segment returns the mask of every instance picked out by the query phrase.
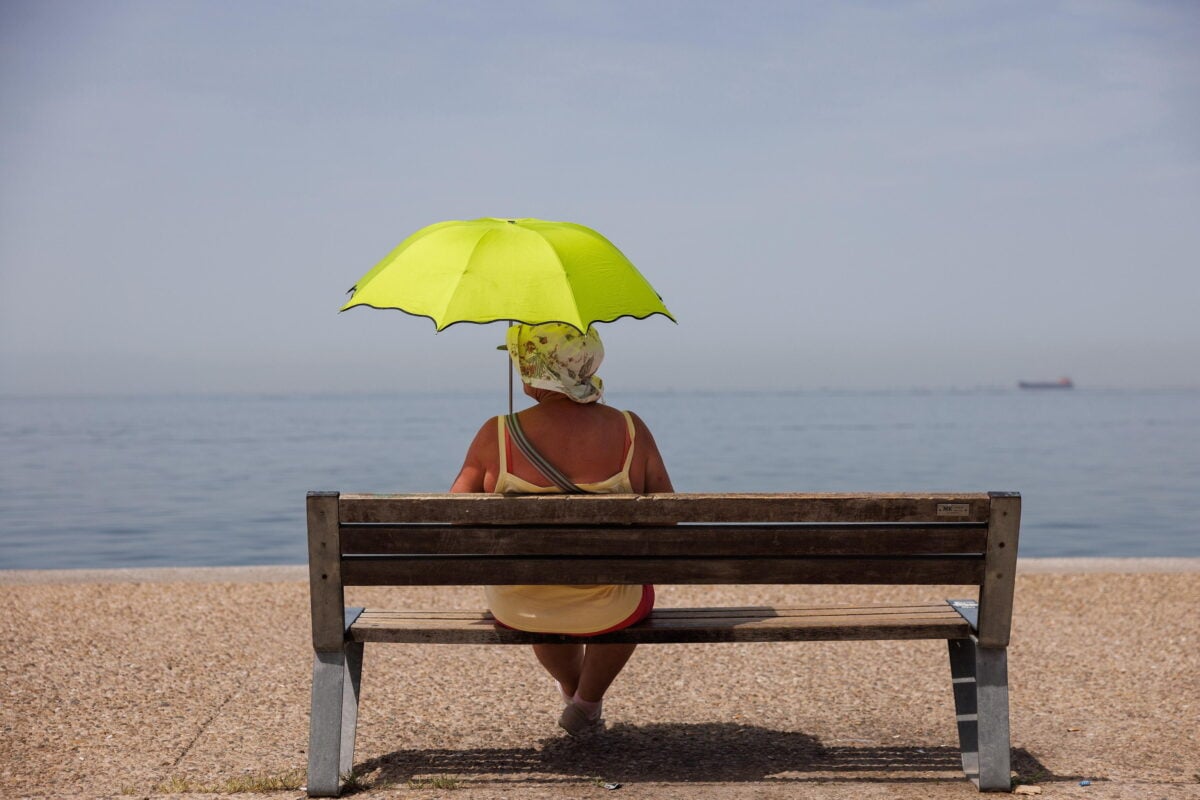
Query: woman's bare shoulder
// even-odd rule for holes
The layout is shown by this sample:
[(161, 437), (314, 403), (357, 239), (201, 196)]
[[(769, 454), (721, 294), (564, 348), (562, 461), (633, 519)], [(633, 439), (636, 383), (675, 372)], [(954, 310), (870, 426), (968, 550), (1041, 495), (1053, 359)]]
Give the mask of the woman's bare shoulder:
[(491, 417), (482, 423), (473, 440), (470, 449), (473, 450), (477, 447), (482, 447), (495, 446), (498, 441), (498, 428), (497, 417)]
[(633, 422), (636, 430), (639, 435), (646, 437), (653, 438), (650, 430), (648, 426), (640, 416), (635, 412), (631, 410), (624, 412), (629, 415)]
[(462, 467), (451, 488), (451, 492), (479, 492), (488, 490), (489, 474), (494, 473), (498, 462), (497, 450), (498, 436), (496, 418), (491, 418), (483, 423), (468, 448)]
[(640, 479), (634, 486), (640, 485), (640, 491), (649, 493), (666, 492), (673, 492), (674, 488), (667, 469), (654, 437), (646, 423), (633, 411), (629, 413), (634, 422), (637, 445), (636, 449), (640, 454), (637, 475)]

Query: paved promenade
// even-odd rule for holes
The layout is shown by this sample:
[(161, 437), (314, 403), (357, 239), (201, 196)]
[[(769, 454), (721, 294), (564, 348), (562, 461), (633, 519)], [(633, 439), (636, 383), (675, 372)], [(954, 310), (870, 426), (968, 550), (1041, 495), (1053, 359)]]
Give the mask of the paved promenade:
[[(367, 646), (356, 764), (364, 787), (357, 798), (689, 798), (977, 798), (960, 774), (945, 646), (935, 641), (644, 647), (615, 685), (605, 709), (611, 732), (585, 745), (559, 735), (555, 691), (524, 647)], [(305, 569), (283, 568), (37, 572), (0, 572), (0, 798), (300, 797), (306, 754), (310, 652)], [(1200, 560), (1024, 560), (1019, 575), (1010, 663), (1014, 765), (1020, 783), (1039, 787), (1046, 798), (1200, 798)], [(805, 587), (661, 587), (658, 604), (809, 604), (846, 599), (845, 589)], [(352, 590), (348, 600), (364, 605), (481, 607), (476, 589)], [(854, 597), (878, 602), (963, 596), (963, 589), (866, 587)]]

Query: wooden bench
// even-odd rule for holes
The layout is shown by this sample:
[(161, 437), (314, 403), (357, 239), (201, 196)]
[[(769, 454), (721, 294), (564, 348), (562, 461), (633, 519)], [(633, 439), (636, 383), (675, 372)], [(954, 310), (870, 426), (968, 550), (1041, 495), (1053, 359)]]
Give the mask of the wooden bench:
[(1021, 498), (1015, 493), (944, 494), (691, 494), (571, 496), (425, 495), (343, 495), (321, 492), (307, 497), (314, 658), (308, 775), (309, 796), (337, 796), (352, 765), (363, 650), (365, 642), (428, 644), (524, 644), (580, 641), (570, 636), (535, 634), (496, 628), (487, 612), (345, 608), (345, 586), (632, 583), (679, 584), (813, 584), (978, 585), (977, 598), (888, 607), (841, 605), (831, 608), (726, 608), (656, 609), (644, 622), (590, 642), (680, 643), (922, 639), (946, 639), (964, 772), (981, 790), (1010, 791), (1010, 759), (1006, 648), (1009, 641)]

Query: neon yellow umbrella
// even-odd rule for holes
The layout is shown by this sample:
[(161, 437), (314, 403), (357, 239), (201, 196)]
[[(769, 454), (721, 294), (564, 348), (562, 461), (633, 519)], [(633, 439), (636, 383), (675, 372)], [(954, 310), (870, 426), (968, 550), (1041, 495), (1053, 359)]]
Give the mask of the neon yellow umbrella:
[(584, 332), (593, 322), (609, 322), (625, 316), (644, 318), (657, 313), (674, 319), (650, 284), (613, 244), (591, 228), (572, 223), (540, 220), (486, 218), (467, 221), (447, 221), (428, 226), (409, 236), (354, 285), (351, 298), (341, 310), (361, 305), (377, 308), (393, 308), (432, 319), (439, 331), (458, 322), (484, 323), (505, 320), (535, 324), (553, 321), (567, 323)]

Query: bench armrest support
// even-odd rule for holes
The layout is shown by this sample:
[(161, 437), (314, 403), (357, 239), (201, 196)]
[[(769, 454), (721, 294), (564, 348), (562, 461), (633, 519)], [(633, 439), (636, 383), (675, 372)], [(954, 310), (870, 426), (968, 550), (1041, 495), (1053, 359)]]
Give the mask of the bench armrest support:
[(990, 648), (1003, 648), (1009, 644), (1015, 583), (1021, 503), (1020, 495), (1013, 493), (995, 492), (991, 495), (991, 505), (987, 549), (985, 554), (984, 577), (980, 590), (978, 637), (980, 646)]
[(345, 636), (344, 591), (342, 583), (339, 508), (339, 492), (310, 492), (307, 499), (307, 512), (313, 645), (315, 651), (327, 653), (342, 652)]

